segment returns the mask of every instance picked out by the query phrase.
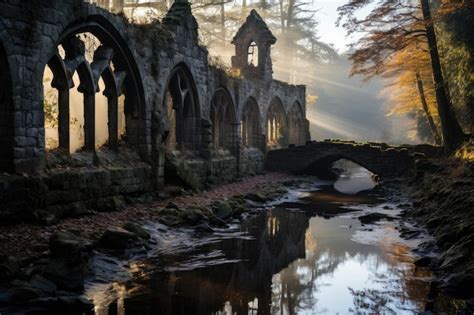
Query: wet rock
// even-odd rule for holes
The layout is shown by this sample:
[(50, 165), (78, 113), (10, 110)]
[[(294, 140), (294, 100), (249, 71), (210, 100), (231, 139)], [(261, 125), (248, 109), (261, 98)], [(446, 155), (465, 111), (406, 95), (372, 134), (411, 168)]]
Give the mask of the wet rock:
[(83, 290), (84, 277), (86, 266), (86, 261), (81, 259), (76, 261), (72, 261), (67, 258), (52, 258), (44, 271), (44, 276), (51, 280), (60, 288), (69, 291), (79, 291)]
[(70, 291), (75, 291), (83, 289), (84, 276), (86, 267), (87, 257), (86, 253), (92, 249), (92, 245), (90, 241), (80, 237), (78, 231), (71, 230), (67, 231), (60, 231), (53, 234), (50, 239), (50, 248), (51, 256), (43, 274), (46, 278), (54, 282), (59, 288)]
[(119, 227), (110, 227), (103, 233), (99, 241), (99, 246), (103, 248), (112, 249), (125, 249), (131, 247), (132, 243), (137, 240), (137, 235), (131, 232)]
[(256, 202), (263, 203), (266, 201), (264, 196), (262, 194), (258, 193), (249, 193), (245, 195), (245, 199)]
[(83, 250), (89, 249), (92, 247), (91, 243), (87, 240), (83, 239), (78, 236), (76, 231), (68, 230), (70, 231), (60, 231), (55, 233), (50, 237), (49, 246), (52, 256), (58, 257), (62, 257), (66, 258), (71, 261), (75, 261)]
[(123, 228), (128, 231), (135, 234), (136, 235), (140, 238), (146, 240), (150, 239), (150, 234), (140, 225), (136, 223), (132, 222), (128, 222), (124, 224)]
[(203, 208), (195, 207), (190, 207), (185, 210), (184, 210), (182, 215), (184, 220), (189, 224), (194, 225), (203, 220), (207, 220), (212, 214), (209, 210)]
[(358, 218), (362, 224), (372, 224), (379, 221), (384, 219), (388, 220), (392, 220), (396, 219), (392, 217), (385, 214), (379, 213), (372, 213), (365, 215), (358, 217)]
[(195, 231), (199, 233), (211, 233), (215, 231), (210, 227), (208, 223), (204, 223), (195, 227)]
[(432, 260), (431, 258), (426, 256), (427, 257), (423, 257), (415, 261), (414, 264), (418, 267), (425, 267), (429, 266)]
[(405, 239), (413, 239), (419, 237), (421, 233), (421, 231), (417, 230), (410, 230), (404, 229), (406, 230), (401, 231), (400, 236)]
[(1, 283), (10, 279), (17, 275), (19, 271), (19, 266), (16, 260), (12, 257), (4, 255), (0, 255), (0, 283)]
[(229, 204), (229, 203), (224, 201), (221, 201), (213, 203), (211, 207), (214, 214), (217, 218), (224, 220), (230, 217), (233, 213), (232, 208)]

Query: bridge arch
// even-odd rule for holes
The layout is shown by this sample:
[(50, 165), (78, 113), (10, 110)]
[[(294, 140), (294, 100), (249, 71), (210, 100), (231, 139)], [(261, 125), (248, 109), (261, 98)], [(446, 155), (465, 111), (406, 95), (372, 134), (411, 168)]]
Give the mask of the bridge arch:
[(9, 63), (6, 52), (1, 42), (0, 43), (0, 149), (0, 172), (7, 171), (13, 171), (13, 161), (14, 157), (13, 152), (14, 142), (13, 140), (14, 136), (13, 132), (14, 122), (12, 92), (12, 81)]
[(290, 144), (301, 145), (306, 142), (305, 129), (305, 114), (301, 105), (300, 101), (295, 101), (290, 108), (288, 112), (288, 136), (289, 140), (288, 140)]
[(275, 149), (285, 147), (288, 145), (288, 123), (287, 116), (282, 102), (279, 97), (274, 97), (269, 106), (266, 117), (266, 141), (267, 149)]
[(363, 159), (357, 158), (359, 157), (342, 153), (338, 153), (334, 154), (323, 155), (316, 158), (312, 160), (307, 163), (305, 168), (300, 172), (305, 174), (314, 175), (322, 178), (323, 179), (332, 178), (336, 175), (331, 170), (334, 163), (342, 159), (350, 161), (357, 164), (371, 172), (378, 175), (377, 171), (370, 162)]
[(242, 144), (246, 147), (261, 148), (262, 144), (261, 137), (262, 132), (261, 129), (261, 119), (260, 110), (257, 102), (255, 98), (249, 97), (245, 102), (242, 110), (241, 117), (241, 132)]
[(199, 140), (197, 137), (198, 122), (201, 113), (195, 81), (193, 76), (188, 66), (183, 62), (176, 65), (170, 73), (164, 99), (164, 107), (169, 125), (165, 133), (165, 144), (168, 149), (188, 149), (193, 150), (198, 148), (199, 144)]
[(229, 91), (225, 87), (220, 87), (216, 89), (211, 100), (210, 113), (210, 117), (212, 128), (212, 136), (214, 148), (225, 148), (231, 150), (234, 154), (238, 143), (237, 131), (238, 127), (235, 108)]
[[(52, 120), (57, 119), (58, 147), (67, 152), (72, 152), (83, 145), (85, 149), (92, 151), (107, 141), (109, 148), (117, 149), (119, 140), (122, 135), (127, 142), (141, 148), (140, 143), (144, 141), (146, 132), (145, 124), (139, 123), (145, 119), (144, 100), (144, 92), (137, 66), (133, 57), (119, 31), (104, 17), (97, 15), (92, 15), (69, 24), (60, 35), (52, 52), (47, 55), (48, 61), (44, 67), (43, 78), (43, 86), (47, 93), (49, 88), (48, 83), (55, 92), (56, 96), (49, 100), (45, 99), (43, 105), (46, 118), (50, 118), (46, 106), (58, 115)], [(85, 126), (72, 135), (75, 120), (78, 125)], [(53, 78), (45, 78), (48, 72)], [(45, 128), (48, 121), (44, 121)], [(77, 86), (77, 91), (72, 88)], [(101, 128), (105, 124), (107, 128)]]

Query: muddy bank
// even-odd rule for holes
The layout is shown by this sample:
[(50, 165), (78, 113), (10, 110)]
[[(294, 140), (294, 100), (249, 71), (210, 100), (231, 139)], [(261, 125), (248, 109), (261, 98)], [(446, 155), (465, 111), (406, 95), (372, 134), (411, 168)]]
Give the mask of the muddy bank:
[[(449, 309), (454, 313), (460, 309), (474, 311), (474, 163), (467, 160), (452, 158), (438, 158), (434, 159), (421, 159), (417, 162), (412, 176), (393, 185), (402, 187), (410, 195), (413, 202), (413, 207), (407, 208), (406, 216), (417, 218), (429, 231), (435, 238), (441, 254), (434, 258), (423, 257), (419, 262), (420, 265), (429, 265), (435, 272), (437, 278), (432, 287), (431, 297), (432, 301), (428, 306), (429, 310), (437, 311), (441, 309)], [(446, 302), (444, 293), (459, 300)], [(420, 251), (429, 251), (429, 248), (425, 248)], [(406, 181), (407, 185), (402, 184)]]

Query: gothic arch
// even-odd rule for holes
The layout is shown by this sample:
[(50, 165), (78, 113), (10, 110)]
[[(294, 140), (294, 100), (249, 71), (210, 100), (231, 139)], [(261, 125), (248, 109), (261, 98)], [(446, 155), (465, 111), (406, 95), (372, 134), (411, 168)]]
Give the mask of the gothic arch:
[(170, 73), (164, 98), (164, 106), (168, 122), (168, 127), (165, 131), (165, 144), (168, 149), (189, 149), (193, 150), (198, 148), (199, 142), (197, 135), (198, 124), (201, 113), (198, 98), (195, 82), (192, 74), (187, 65), (183, 62), (176, 65)]
[(13, 171), (13, 150), (14, 144), (13, 140), (14, 134), (13, 135), (14, 125), (13, 105), (12, 98), (12, 80), (7, 56), (2, 44), (0, 42), (0, 149), (0, 172), (5, 171)]
[(235, 108), (230, 95), (227, 89), (220, 87), (215, 91), (211, 100), (210, 113), (210, 119), (212, 127), (212, 136), (214, 148), (225, 148), (235, 152), (238, 143), (237, 130), (238, 125), (236, 117)]
[(299, 101), (295, 101), (290, 108), (288, 112), (288, 124), (289, 142), (290, 144), (301, 145), (306, 142), (305, 131), (305, 115), (303, 111), (302, 107)]
[(275, 149), (284, 147), (288, 145), (288, 125), (287, 116), (283, 105), (281, 101), (277, 96), (271, 102), (267, 112), (266, 119), (266, 136), (267, 140), (266, 143), (268, 149)]
[(249, 97), (244, 104), (243, 109), (241, 116), (241, 132), (242, 144), (247, 147), (261, 148), (261, 133), (262, 135), (261, 126), (261, 117), (259, 107), (257, 102), (254, 97)]
[[(69, 153), (70, 147), (70, 107), (69, 90), (75, 86), (73, 76), (77, 74), (79, 83), (76, 90), (83, 95), (84, 137), (85, 135), (84, 148), (92, 151), (96, 149), (96, 125), (103, 123), (96, 120), (96, 108), (95, 99), (96, 93), (100, 92), (99, 81), (104, 81), (104, 87), (103, 95), (107, 98), (108, 144), (113, 149), (117, 149), (119, 137), (119, 97), (123, 96), (124, 102), (123, 106), (127, 128), (125, 136), (128, 142), (141, 148), (139, 141), (144, 141), (146, 132), (144, 125), (139, 122), (145, 119), (144, 100), (144, 93), (138, 69), (134, 59), (119, 31), (104, 17), (97, 15), (92, 15), (83, 20), (77, 21), (66, 27), (57, 40), (54, 51), (49, 55), (47, 65), (53, 74), (51, 86), (58, 90), (58, 121), (59, 147)], [(98, 47), (94, 47), (92, 60), (87, 61), (85, 44), (80, 37), (81, 34), (90, 34), (98, 40)], [(64, 50), (63, 55), (58, 54), (60, 49)]]

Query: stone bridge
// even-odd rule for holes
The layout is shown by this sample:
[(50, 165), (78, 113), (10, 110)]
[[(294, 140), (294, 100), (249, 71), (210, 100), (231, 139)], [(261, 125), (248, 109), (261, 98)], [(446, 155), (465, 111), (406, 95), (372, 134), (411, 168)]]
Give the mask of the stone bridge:
[(333, 163), (338, 160), (343, 159), (349, 160), (362, 166), (383, 178), (393, 177), (405, 174), (408, 170), (413, 168), (414, 164), (414, 153), (417, 152), (426, 155), (431, 155), (436, 154), (436, 148), (422, 145), (418, 146), (402, 146), (398, 147), (390, 146), (384, 143), (362, 143), (338, 141), (328, 141), (318, 142), (312, 141), (302, 146), (294, 146), (283, 149), (274, 150), (267, 153), (266, 158), (265, 165), (268, 170), (285, 171), (315, 175), (327, 175)]
[[(258, 13), (253, 10), (234, 37), (235, 53), (230, 71), (212, 63), (206, 48), (199, 44), (197, 23), (186, 0), (176, 0), (162, 20), (148, 24), (134, 24), (121, 15), (117, 15), (85, 0), (43, 0), (33, 1), (11, 0), (0, 3), (0, 214), (23, 212), (39, 217), (76, 215), (87, 211), (120, 206), (126, 198), (157, 190), (164, 184), (180, 183), (199, 188), (235, 179), (262, 170), (265, 152), (276, 148), (304, 144), (309, 138), (309, 124), (306, 118), (306, 103), (305, 86), (289, 84), (273, 79), (271, 47), (277, 40)], [(104, 0), (100, 4), (116, 2)]]

